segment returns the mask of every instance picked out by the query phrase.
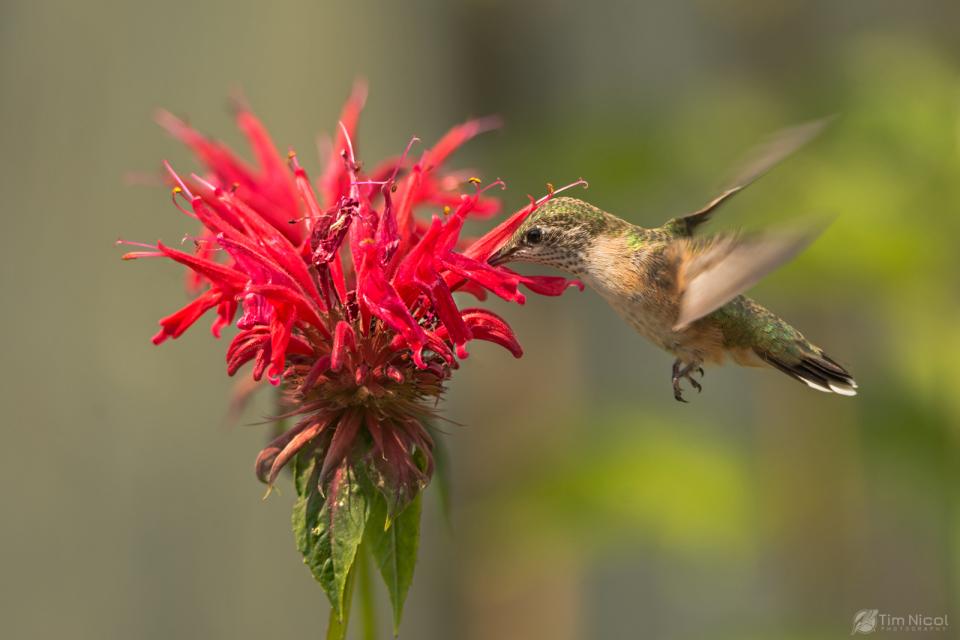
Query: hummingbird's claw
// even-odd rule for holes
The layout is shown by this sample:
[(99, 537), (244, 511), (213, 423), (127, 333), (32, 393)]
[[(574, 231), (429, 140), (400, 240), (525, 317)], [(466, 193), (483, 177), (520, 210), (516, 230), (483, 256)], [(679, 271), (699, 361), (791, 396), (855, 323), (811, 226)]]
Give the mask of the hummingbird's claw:
[(703, 378), (704, 374), (704, 369), (697, 363), (691, 363), (681, 368), (682, 362), (678, 359), (673, 363), (672, 372), (672, 385), (674, 393), (674, 397), (677, 401), (686, 403), (688, 400), (684, 399), (680, 383), (682, 379), (686, 379), (699, 394), (702, 390), (702, 386), (697, 380), (693, 378), (693, 373), (698, 372)]
[(674, 396), (675, 400), (680, 402), (687, 403), (688, 401), (683, 398), (682, 391), (680, 387), (679, 378), (674, 378), (673, 381)]

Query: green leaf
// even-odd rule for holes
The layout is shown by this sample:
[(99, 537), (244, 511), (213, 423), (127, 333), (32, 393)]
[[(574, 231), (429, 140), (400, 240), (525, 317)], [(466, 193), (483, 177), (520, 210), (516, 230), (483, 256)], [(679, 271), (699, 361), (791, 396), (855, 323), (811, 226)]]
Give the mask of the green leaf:
[(357, 550), (361, 542), (368, 515), (367, 499), (365, 493), (348, 463), (344, 461), (334, 473), (329, 485), (326, 506), (329, 514), (328, 529), (330, 533), (335, 584), (339, 594), (338, 609), (343, 613), (343, 594), (346, 583), (356, 557)]
[(298, 491), (298, 499), (293, 508), (292, 523), (297, 545), (313, 575), (324, 589), (338, 620), (345, 623), (345, 594), (358, 547), (362, 539), (368, 512), (368, 501), (354, 473), (345, 460), (335, 471), (328, 484), (326, 498), (321, 494), (319, 486), (319, 466), (314, 456), (308, 461), (299, 460), (296, 465), (295, 485)]
[(314, 448), (310, 447), (302, 451), (294, 457), (290, 465), (293, 475), (295, 489), (297, 497), (303, 497), (306, 492), (306, 488), (311, 477), (314, 473), (314, 468), (316, 464), (316, 460), (313, 454)]
[(421, 493), (417, 495), (404, 510), (397, 514), (387, 528), (388, 507), (386, 499), (378, 494), (372, 506), (367, 533), (371, 551), (387, 587), (393, 609), (394, 633), (398, 633), (405, 599), (412, 581), (418, 551), (422, 502)]
[(299, 454), (294, 461), (295, 482), (298, 498), (293, 506), (292, 525), (297, 547), (304, 557), (304, 561), (318, 580), (323, 561), (323, 551), (318, 545), (319, 531), (315, 531), (320, 523), (320, 515), (324, 501), (317, 488), (318, 467), (315, 459), (312, 455), (305, 458)]

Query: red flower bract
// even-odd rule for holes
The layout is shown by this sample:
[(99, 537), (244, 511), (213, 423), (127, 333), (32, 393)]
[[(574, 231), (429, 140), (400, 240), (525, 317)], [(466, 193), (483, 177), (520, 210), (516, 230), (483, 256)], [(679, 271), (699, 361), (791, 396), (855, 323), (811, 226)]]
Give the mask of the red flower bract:
[[(432, 404), (473, 338), (497, 343), (518, 357), (523, 353), (509, 324), (488, 309), (458, 307), (452, 293), (458, 290), (484, 299), (486, 292), (523, 304), (520, 285), (544, 295), (558, 295), (573, 282), (558, 277), (526, 276), (485, 262), (535, 208), (553, 195), (534, 201), (477, 241), (465, 246), (459, 234), (469, 216), (488, 216), (500, 207), (486, 192), (503, 185), (499, 180), (481, 189), (478, 180), (442, 173), (443, 164), (455, 148), (492, 125), (488, 119), (457, 125), (414, 163), (403, 154), (365, 173), (355, 156), (355, 129), (366, 91), (358, 86), (346, 104), (325, 172), (315, 188), (293, 153), (281, 157), (260, 122), (245, 108), (238, 109), (237, 123), (251, 144), (258, 167), (252, 168), (221, 144), (210, 140), (170, 114), (161, 114), (158, 121), (193, 150), (206, 169), (205, 175), (180, 176), (167, 164), (175, 205), (204, 226), (191, 254), (159, 243), (123, 257), (167, 257), (187, 267), (196, 297), (182, 309), (162, 319), (154, 343), (178, 337), (209, 310), (215, 310), (214, 336), (235, 322), (238, 330), (226, 353), (229, 376), (252, 361), (252, 378), (282, 386), (291, 413), (300, 420), (261, 452), (255, 466), (260, 479), (271, 484), (293, 456), (309, 447), (322, 459), (321, 484), (341, 463), (363, 464), (393, 509), (401, 508), (430, 480), (433, 443), (424, 423), (432, 416)], [(437, 211), (428, 222), (416, 217), (420, 209)]]

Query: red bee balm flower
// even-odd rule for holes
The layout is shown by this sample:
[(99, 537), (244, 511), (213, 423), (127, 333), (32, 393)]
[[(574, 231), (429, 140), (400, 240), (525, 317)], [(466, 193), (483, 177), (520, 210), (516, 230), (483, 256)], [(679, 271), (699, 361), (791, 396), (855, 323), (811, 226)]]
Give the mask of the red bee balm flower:
[[(206, 167), (205, 175), (180, 176), (167, 164), (176, 206), (204, 226), (191, 254), (160, 243), (126, 254), (123, 258), (166, 257), (188, 267), (194, 300), (162, 320), (154, 344), (180, 336), (209, 310), (215, 310), (214, 336), (235, 322), (238, 331), (227, 350), (227, 373), (232, 376), (246, 363), (252, 363), (252, 379), (279, 386), (295, 424), (267, 446), (256, 459), (256, 474), (269, 486), (292, 460), (299, 497), (293, 521), (301, 553), (329, 595), (338, 624), (344, 625), (344, 595), (365, 530), (391, 592), (397, 621), (412, 571), (417, 535), (404, 541), (410, 561), (383, 558), (384, 536), (393, 536), (392, 544), (418, 530), (419, 495), (432, 476), (434, 443), (427, 426), (444, 385), (474, 339), (495, 342), (519, 358), (523, 352), (509, 324), (488, 309), (459, 307), (452, 294), (458, 290), (483, 300), (487, 292), (523, 304), (521, 285), (539, 294), (558, 295), (574, 282), (559, 277), (525, 276), (486, 262), (531, 212), (555, 193), (531, 202), (480, 239), (466, 245), (459, 236), (466, 218), (495, 214), (500, 204), (486, 193), (504, 184), (498, 180), (487, 186), (441, 171), (448, 156), (464, 142), (491, 127), (490, 120), (474, 120), (453, 128), (416, 162), (408, 162), (408, 151), (365, 174), (355, 156), (354, 133), (366, 91), (358, 85), (345, 107), (324, 175), (314, 186), (293, 153), (281, 157), (261, 123), (245, 108), (238, 109), (237, 123), (251, 144), (258, 166), (253, 169), (220, 143), (211, 141), (168, 113), (158, 116), (161, 124), (191, 148)], [(437, 211), (428, 222), (417, 217), (419, 209)]]

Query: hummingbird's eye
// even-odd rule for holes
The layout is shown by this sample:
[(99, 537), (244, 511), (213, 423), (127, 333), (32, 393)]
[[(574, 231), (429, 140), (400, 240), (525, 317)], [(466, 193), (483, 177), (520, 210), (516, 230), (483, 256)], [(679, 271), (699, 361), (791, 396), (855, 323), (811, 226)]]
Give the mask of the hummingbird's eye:
[(526, 232), (525, 238), (528, 244), (537, 244), (541, 242), (542, 238), (542, 233), (541, 229), (537, 228), (533, 228)]

